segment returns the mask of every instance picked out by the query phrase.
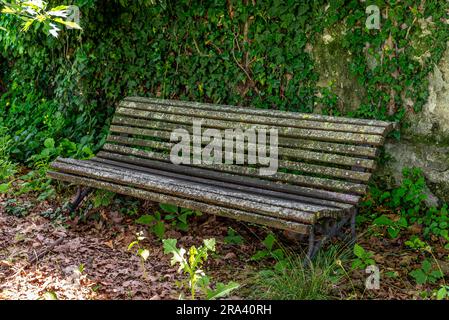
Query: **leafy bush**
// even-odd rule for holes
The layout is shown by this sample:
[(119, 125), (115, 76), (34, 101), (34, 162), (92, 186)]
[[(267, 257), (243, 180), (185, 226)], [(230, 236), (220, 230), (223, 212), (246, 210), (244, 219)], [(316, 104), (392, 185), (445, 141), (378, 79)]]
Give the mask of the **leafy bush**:
[[(0, 65), (0, 126), (5, 126), (14, 142), (10, 150), (12, 160), (26, 161), (42, 151), (45, 139), (52, 138), (57, 146), (64, 138), (77, 146), (72, 156), (83, 156), (81, 150), (87, 146), (94, 152), (102, 145), (116, 101), (128, 95), (184, 99), (227, 104), (251, 105), (259, 108), (311, 112), (320, 103), (324, 114), (340, 114), (338, 97), (332, 90), (332, 85), (324, 88), (318, 86), (319, 73), (310, 49), (317, 46), (325, 28), (331, 30), (340, 25), (346, 26), (338, 42), (353, 58), (348, 70), (366, 90), (359, 108), (351, 116), (385, 119), (400, 119), (411, 104), (417, 111), (428, 96), (426, 78), (444, 51), (449, 32), (444, 20), (449, 5), (444, 1), (432, 0), (383, 1), (380, 10), (390, 13), (383, 17), (381, 30), (367, 30), (364, 26), (366, 3), (357, 1), (340, 1), (284, 2), (274, 1), (242, 2), (213, 0), (199, 5), (190, 1), (115, 0), (111, 1), (73, 0), (73, 5), (80, 7), (82, 31), (61, 30), (57, 39), (45, 35), (37, 29), (23, 34), (21, 22), (7, 14), (0, 15), (0, 27), (9, 31), (0, 31), (1, 60)], [(421, 22), (425, 20), (433, 36), (422, 37), (424, 30)], [(48, 9), (58, 6), (60, 1), (48, 1)], [(377, 62), (373, 68), (369, 66), (367, 55)]]

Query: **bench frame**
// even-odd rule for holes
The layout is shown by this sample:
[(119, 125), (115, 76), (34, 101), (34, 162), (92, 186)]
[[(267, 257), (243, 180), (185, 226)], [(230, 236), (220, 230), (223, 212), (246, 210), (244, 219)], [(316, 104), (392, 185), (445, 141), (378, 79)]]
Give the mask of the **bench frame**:
[[(325, 242), (336, 236), (354, 241), (356, 238), (355, 222), (356, 222), (357, 206), (355, 199), (360, 199), (360, 194), (364, 192), (360, 187), (363, 183), (366, 183), (366, 178), (370, 176), (368, 170), (374, 170), (375, 166), (373, 166), (375, 156), (373, 151), (375, 150), (377, 155), (377, 150), (374, 149), (374, 145), (376, 148), (382, 144), (387, 133), (395, 128), (395, 124), (381, 121), (377, 122), (373, 120), (349, 119), (349, 118), (336, 119), (334, 123), (332, 117), (322, 118), (318, 115), (287, 114), (295, 119), (293, 121), (299, 121), (298, 124), (303, 123), (299, 127), (292, 126), (293, 129), (288, 132), (287, 115), (271, 113), (276, 111), (262, 111), (250, 108), (250, 111), (243, 111), (240, 109), (230, 109), (230, 106), (215, 106), (215, 105), (192, 103), (192, 102), (172, 101), (173, 100), (143, 99), (143, 98), (129, 98), (123, 102), (117, 110), (110, 130), (120, 135), (111, 136), (111, 132), (108, 138), (108, 142), (120, 143), (129, 138), (119, 138), (124, 136), (127, 137), (127, 132), (137, 131), (131, 134), (137, 134), (137, 141), (142, 131), (135, 130), (124, 130), (124, 132), (120, 131), (120, 125), (124, 125), (123, 122), (129, 121), (131, 118), (127, 120), (126, 112), (129, 110), (130, 117), (136, 117), (140, 119), (140, 126), (146, 120), (144, 119), (152, 116), (149, 113), (142, 111), (145, 106), (134, 110), (125, 103), (136, 102), (142, 104), (148, 103), (148, 109), (156, 112), (155, 118), (159, 127), (163, 121), (167, 121), (170, 127), (177, 123), (182, 126), (188, 117), (180, 121), (184, 115), (177, 113), (185, 104), (188, 113), (191, 115), (198, 111), (200, 115), (208, 112), (208, 110), (221, 116), (224, 117), (223, 121), (227, 122), (232, 121), (232, 117), (238, 117), (240, 114), (243, 114), (242, 117), (247, 117), (246, 120), (237, 120), (251, 123), (252, 119), (248, 120), (249, 114), (261, 120), (265, 116), (267, 117), (266, 124), (275, 122), (277, 118), (269, 118), (270, 116), (278, 117), (281, 124), (279, 125), (287, 136), (293, 134), (290, 138), (296, 135), (299, 135), (301, 143), (304, 143), (304, 134), (307, 134), (308, 130), (300, 128), (305, 122), (308, 125), (311, 123), (320, 127), (310, 130), (311, 133), (317, 135), (317, 132), (323, 132), (323, 135), (327, 135), (324, 140), (317, 139), (317, 137), (311, 139), (312, 144), (318, 141), (317, 145), (323, 146), (335, 145), (342, 149), (338, 152), (333, 152), (333, 149), (325, 149), (323, 154), (337, 154), (336, 157), (343, 160), (350, 159), (359, 159), (350, 169), (336, 169), (341, 167), (337, 166), (335, 169), (337, 172), (332, 172), (332, 164), (338, 163), (334, 160), (317, 158), (318, 161), (325, 161), (323, 163), (331, 162), (331, 165), (328, 165), (327, 173), (333, 177), (337, 177), (344, 172), (349, 173), (348, 181), (356, 182), (351, 185), (351, 183), (342, 184), (339, 187), (338, 184), (331, 185), (332, 189), (321, 189), (325, 191), (320, 191), (320, 187), (316, 185), (313, 190), (316, 190), (318, 193), (314, 201), (309, 202), (305, 199), (309, 198), (310, 201), (312, 198), (309, 197), (315, 196), (313, 193), (310, 195), (302, 189), (301, 192), (295, 190), (293, 194), (300, 195), (283, 198), (283, 204), (278, 205), (276, 201), (273, 209), (276, 205), (280, 208), (285, 207), (288, 201), (300, 203), (302, 198), (307, 208), (306, 210), (312, 210), (310, 208), (321, 208), (322, 211), (323, 208), (327, 210), (333, 206), (332, 211), (327, 211), (329, 214), (316, 213), (313, 220), (306, 220), (311, 218), (302, 217), (300, 220), (286, 220), (291, 221), (291, 224), (277, 220), (287, 219), (281, 215), (276, 215), (269, 216), (261, 223), (269, 226), (268, 222), (273, 223), (273, 221), (276, 221), (272, 227), (288, 230), (298, 230), (296, 232), (304, 232), (301, 234), (308, 235), (307, 260), (310, 261), (316, 254)], [(91, 173), (82, 176), (76, 179), (77, 173), (75, 174), (77, 163), (62, 159), (58, 159), (54, 162), (55, 166), (52, 165), (55, 171), (59, 170), (63, 172), (50, 172), (48, 174), (51, 178), (71, 182), (75, 181), (78, 184), (77, 192), (68, 208), (70, 212), (73, 212), (79, 208), (84, 198), (92, 191), (93, 188), (109, 186), (111, 189), (122, 190), (122, 193), (155, 201), (151, 197), (159, 198), (157, 188), (159, 188), (158, 184), (156, 190), (149, 192), (148, 191), (153, 189), (139, 189), (143, 182), (153, 183), (152, 180), (148, 178), (141, 178), (142, 180), (133, 180), (131, 178), (125, 178), (125, 180), (117, 180), (117, 176), (104, 177), (98, 172), (98, 179), (95, 175), (92, 176), (92, 170), (106, 170), (106, 172), (112, 170), (114, 168), (125, 168), (125, 164), (128, 163), (129, 166), (126, 166), (126, 169), (130, 171), (131, 176), (140, 178), (138, 174), (140, 166), (144, 168), (147, 164), (139, 164), (138, 160), (136, 163), (129, 160), (129, 163), (125, 161), (122, 164), (121, 161), (103, 156), (102, 153), (119, 153), (123, 155), (121, 157), (124, 158), (125, 153), (114, 151), (114, 145), (110, 144), (104, 148), (98, 155), (99, 158), (88, 164), (82, 164), (79, 170), (85, 166), (90, 169)], [(248, 207), (252, 201), (260, 201), (260, 197), (270, 196), (275, 197), (283, 192), (292, 193), (288, 187), (277, 187), (269, 190), (274, 190), (271, 193), (267, 191), (262, 192), (246, 202), (234, 207), (231, 206), (227, 208), (234, 208), (237, 209), (241, 207), (244, 208), (243, 211), (234, 210), (232, 214), (219, 211), (221, 215), (239, 219), (240, 216), (243, 221), (247, 221), (252, 223), (257, 215), (262, 217), (260, 213), (253, 211), (258, 214), (249, 214)], [(226, 195), (230, 200), (233, 195), (227, 194), (225, 190), (232, 187), (231, 180), (222, 176), (218, 178), (215, 186), (217, 190), (214, 189), (214, 184), (210, 186), (212, 189), (205, 189), (206, 190), (213, 190), (219, 194), (224, 191), (223, 195)], [(160, 162), (158, 158), (148, 158), (153, 160), (147, 160), (154, 163), (148, 169), (149, 174), (156, 174), (162, 165), (163, 168), (165, 162)], [(195, 179), (191, 180), (198, 192), (200, 187), (199, 181), (207, 179), (208, 175), (197, 171), (196, 174), (186, 175), (186, 177), (198, 177), (195, 183)], [(259, 188), (262, 190), (264, 186), (269, 186), (262, 183), (257, 183), (253, 181), (247, 181), (241, 186), (246, 185), (248, 190)], [(342, 153), (343, 148), (348, 150), (350, 145), (356, 145), (356, 149), (359, 148), (357, 152), (354, 151), (354, 155), (349, 154), (349, 156), (355, 157), (353, 158), (343, 156), (345, 153)], [(310, 152), (306, 150), (321, 150), (317, 147), (308, 149), (307, 147), (297, 147), (299, 151), (305, 151), (307, 156), (317, 156), (319, 153)], [(192, 200), (186, 200), (189, 204), (185, 207), (202, 205), (201, 197), (200, 198), (191, 198)], [(226, 208), (226, 205), (211, 202), (212, 212), (217, 211), (217, 209)], [(347, 190), (332, 197), (328, 192), (324, 197), (325, 192), (338, 190), (338, 188), (343, 188), (341, 190)], [(211, 118), (208, 118), (210, 125), (221, 125), (221, 122), (212, 116)], [(172, 199), (182, 203), (183, 196), (174, 193)], [(156, 107), (160, 102), (161, 106), (170, 110), (166, 111), (166, 116), (162, 113), (165, 112), (162, 108), (159, 113)], [(312, 164), (308, 168), (307, 160), (305, 162), (308, 170), (317, 170), (318, 166)], [(275, 198), (272, 198), (262, 201), (265, 205), (274, 201)], [(350, 237), (345, 233), (345, 226), (350, 227)], [(175, 171), (174, 175), (182, 176), (184, 171)], [(263, 212), (268, 207), (258, 206), (258, 210)], [(325, 204), (320, 205), (321, 201), (316, 202), (317, 199), (326, 199)], [(295, 208), (304, 208), (301, 206), (297, 207), (297, 205), (291, 207), (293, 213), (295, 210), (300, 210)], [(208, 168), (213, 174), (209, 175), (209, 178), (214, 177), (214, 168)], [(360, 132), (360, 141), (356, 143), (357, 135), (355, 133)], [(163, 174), (158, 177), (163, 179), (163, 177), (170, 177), (170, 174)], [(126, 181), (131, 182), (130, 188), (121, 188), (127, 185)], [(332, 129), (328, 129), (323, 123), (330, 123)], [(244, 219), (241, 213), (245, 213), (245, 210), (249, 216)], [(245, 173), (239, 177), (241, 179), (252, 179), (252, 178), (245, 178)], [(331, 134), (333, 131), (336, 135), (335, 142)], [(347, 135), (351, 140), (347, 141), (344, 140)], [(359, 189), (349, 189), (356, 185)], [(186, 170), (198, 170), (195, 167)], [(321, 164), (322, 168), (326, 167), (326, 164)], [(134, 190), (142, 190), (142, 192), (134, 192)], [(164, 147), (168, 144), (161, 143)], [(357, 194), (357, 198), (351, 196)], [(342, 206), (336, 205), (336, 203), (340, 203)], [(113, 166), (108, 168), (107, 164)], [(341, 124), (341, 128), (336, 127)], [(347, 167), (349, 163), (344, 163)], [(334, 182), (339, 182), (336, 178)], [(307, 207), (307, 202), (311, 206)], [(306, 219), (303, 223), (301, 219)], [(305, 221), (315, 221), (311, 223)], [(226, 112), (230, 112), (229, 116)], [(68, 172), (69, 174), (65, 174), (64, 172)], [(344, 132), (339, 132), (340, 129)], [(116, 167), (113, 162), (116, 162)], [(242, 196), (237, 196), (237, 199)], [(347, 129), (349, 133), (346, 134)], [(339, 212), (334, 214), (332, 212)], [(206, 118), (210, 116), (206, 115)], [(339, 176), (341, 179), (343, 176)], [(166, 188), (164, 192), (167, 192)], [(159, 163), (156, 165), (155, 162)], [(305, 184), (306, 187), (309, 185)], [(292, 206), (289, 204), (288, 207)]]

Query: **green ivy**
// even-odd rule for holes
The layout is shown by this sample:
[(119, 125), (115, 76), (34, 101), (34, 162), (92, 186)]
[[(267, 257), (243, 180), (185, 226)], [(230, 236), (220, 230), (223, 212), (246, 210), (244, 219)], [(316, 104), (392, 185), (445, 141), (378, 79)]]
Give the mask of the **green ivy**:
[[(427, 97), (427, 76), (444, 51), (449, 34), (447, 23), (448, 2), (436, 0), (392, 0), (360, 2), (354, 0), (270, 1), (190, 1), (75, 0), (66, 2), (80, 6), (82, 30), (62, 30), (57, 40), (38, 31), (20, 32), (21, 24), (7, 15), (0, 15), (0, 26), (8, 31), (0, 31), (0, 45), (3, 58), (0, 62), (0, 126), (6, 127), (14, 142), (11, 148), (12, 158), (23, 162), (44, 149), (44, 140), (53, 138), (57, 146), (64, 139), (76, 144), (73, 156), (82, 157), (85, 146), (94, 152), (102, 145), (116, 103), (125, 96), (132, 95), (182, 99), (303, 112), (316, 112), (316, 105), (322, 105), (321, 112), (326, 114), (383, 119), (402, 119), (405, 113), (419, 111)], [(343, 26), (345, 32), (338, 44), (353, 57), (347, 67), (366, 92), (358, 109), (347, 114), (339, 107), (341, 100), (331, 85), (327, 88), (318, 87), (319, 73), (310, 49), (319, 44), (323, 32)], [(365, 8), (372, 3), (377, 4), (382, 13), (381, 30), (367, 30)], [(49, 7), (60, 3), (50, 0)]]

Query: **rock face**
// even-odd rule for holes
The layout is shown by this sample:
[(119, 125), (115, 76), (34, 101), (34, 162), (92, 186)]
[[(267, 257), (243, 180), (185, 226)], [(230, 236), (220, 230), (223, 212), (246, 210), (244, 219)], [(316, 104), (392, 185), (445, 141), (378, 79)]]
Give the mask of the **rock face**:
[[(429, 98), (422, 111), (416, 114), (408, 114), (406, 120), (410, 125), (402, 130), (402, 137), (400, 141), (391, 140), (386, 143), (386, 152), (390, 159), (378, 172), (386, 182), (400, 184), (402, 177), (402, 168), (407, 167), (420, 167), (425, 175), (428, 187), (428, 201), (431, 206), (444, 202), (449, 203), (449, 47), (440, 61), (429, 76)], [(348, 66), (352, 58), (350, 54), (341, 46), (341, 39), (345, 33), (345, 26), (342, 24), (330, 30), (326, 30), (310, 50), (320, 77), (317, 86), (328, 88), (339, 97), (339, 108), (343, 113), (357, 109), (366, 94), (364, 89), (350, 73)], [(369, 65), (375, 63), (367, 55), (367, 61)]]
[(407, 135), (412, 136), (423, 136), (437, 142), (449, 143), (449, 50), (448, 48), (437, 66), (436, 65), (433, 72), (429, 77), (429, 96), (428, 101), (423, 108), (422, 112), (408, 117), (409, 121), (411, 122), (411, 126), (406, 132)]
[(317, 86), (323, 88), (327, 88), (339, 97), (339, 110), (344, 113), (355, 110), (358, 108), (366, 94), (364, 87), (359, 84), (355, 76), (351, 74), (349, 67), (352, 58), (349, 52), (342, 47), (341, 43), (346, 31), (344, 23), (332, 28), (332, 30), (326, 30), (311, 49), (310, 52), (315, 61), (315, 67), (320, 76), (318, 81)]
[(444, 147), (426, 143), (409, 141), (402, 139), (399, 141), (388, 141), (385, 146), (386, 153), (392, 157), (382, 169), (380, 174), (394, 177), (396, 183), (400, 182), (402, 178), (402, 169), (405, 167), (417, 167), (421, 168), (426, 178), (427, 184), (430, 190), (428, 193), (430, 205), (438, 205), (438, 198), (444, 202), (449, 203), (449, 146)]
[(433, 73), (429, 75), (429, 96), (428, 101), (421, 112), (407, 117), (410, 122), (410, 127), (404, 130), (404, 135), (401, 141), (389, 141), (386, 146), (386, 153), (391, 156), (392, 160), (387, 162), (383, 172), (393, 175), (397, 183), (401, 181), (401, 172), (403, 167), (418, 167), (422, 169), (425, 175), (428, 186), (431, 192), (429, 198), (431, 203), (435, 204), (437, 196), (443, 202), (449, 203), (449, 48), (448, 48), (439, 64), (435, 67)]

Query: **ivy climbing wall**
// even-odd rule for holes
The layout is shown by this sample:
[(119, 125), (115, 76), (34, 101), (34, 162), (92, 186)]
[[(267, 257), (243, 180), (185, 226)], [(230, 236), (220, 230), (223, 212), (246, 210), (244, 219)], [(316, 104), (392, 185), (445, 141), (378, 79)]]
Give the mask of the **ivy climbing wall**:
[[(313, 0), (305, 2), (295, 1), (218, 0), (202, 1), (137, 1), (75, 0), (70, 2), (80, 7), (82, 31), (64, 30), (57, 39), (44, 35), (38, 27), (26, 33), (20, 32), (20, 24), (13, 18), (4, 15), (0, 16), (0, 26), (10, 31), (0, 33), (1, 59), (0, 64), (0, 125), (7, 128), (14, 141), (11, 152), (15, 160), (26, 161), (41, 150), (45, 139), (52, 136), (68, 154), (79, 156), (96, 149), (102, 144), (115, 105), (123, 96), (134, 95), (181, 99), (304, 112), (401, 121), (407, 125), (407, 115), (419, 114), (426, 104), (429, 94), (429, 75), (444, 54), (449, 36), (448, 19), (449, 1), (433, 0), (336, 1)], [(366, 7), (371, 4), (377, 5), (380, 12), (380, 28), (369, 30), (366, 26)]]

